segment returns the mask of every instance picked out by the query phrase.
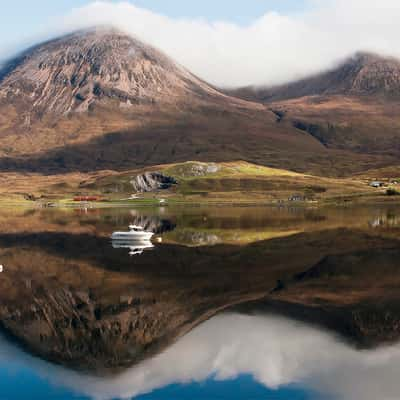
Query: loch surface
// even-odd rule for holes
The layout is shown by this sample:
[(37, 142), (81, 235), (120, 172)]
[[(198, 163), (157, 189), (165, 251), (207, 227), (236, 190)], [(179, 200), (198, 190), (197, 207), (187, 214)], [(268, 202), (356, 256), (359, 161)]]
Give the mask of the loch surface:
[[(192, 399), (357, 400), (393, 399), (400, 397), (400, 383), (397, 377), (400, 363), (400, 205), (371, 205), (345, 208), (257, 207), (173, 207), (99, 210), (0, 209), (0, 320), (0, 399), (134, 399), (147, 400)], [(155, 233), (152, 246), (135, 243), (114, 243), (109, 239), (112, 232), (127, 229), (131, 222)]]

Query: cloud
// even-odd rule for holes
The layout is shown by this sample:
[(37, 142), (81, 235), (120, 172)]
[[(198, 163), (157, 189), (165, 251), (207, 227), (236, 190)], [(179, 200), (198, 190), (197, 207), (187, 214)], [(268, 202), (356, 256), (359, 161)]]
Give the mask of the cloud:
[(114, 377), (92, 377), (55, 366), (25, 354), (0, 337), (0, 367), (5, 364), (9, 369), (18, 371), (19, 367), (28, 368), (33, 372), (55, 385), (69, 388), (79, 394), (85, 394), (95, 399), (129, 398), (177, 383), (201, 382), (210, 377), (223, 381), (235, 378), (242, 374), (251, 375), (255, 380), (269, 388), (276, 389), (293, 383), (320, 394), (325, 398), (355, 400), (389, 400), (398, 398), (400, 387), (398, 372), (400, 365), (400, 346), (397, 345), (370, 351), (359, 351), (340, 341), (334, 336), (327, 333), (294, 321), (273, 316), (249, 316), (237, 314), (224, 314), (216, 317), (206, 322), (181, 339), (164, 352)]
[(301, 13), (286, 15), (274, 12), (267, 13), (247, 26), (242, 26), (227, 22), (210, 22), (200, 19), (171, 18), (134, 6), (134, 2), (112, 2), (97, 1), (83, 7), (74, 9), (67, 15), (54, 21), (48, 31), (58, 33), (99, 24), (112, 24), (163, 50), (177, 61), (199, 76), (216, 85), (234, 87), (253, 84), (270, 85), (280, 83), (308, 75), (330, 67), (335, 63), (357, 51), (372, 51), (400, 57), (400, 47), (397, 42), (400, 32), (400, 3), (395, 0), (309, 0), (307, 10)]

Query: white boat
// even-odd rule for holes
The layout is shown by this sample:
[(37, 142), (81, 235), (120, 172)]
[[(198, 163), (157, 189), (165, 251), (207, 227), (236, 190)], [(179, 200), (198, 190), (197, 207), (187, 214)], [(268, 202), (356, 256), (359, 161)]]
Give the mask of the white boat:
[(145, 231), (143, 227), (135, 225), (130, 225), (129, 227), (129, 231), (127, 232), (115, 232), (111, 235), (111, 239), (114, 241), (120, 241), (131, 242), (129, 241), (138, 242), (146, 242), (150, 241), (154, 234), (153, 232)]

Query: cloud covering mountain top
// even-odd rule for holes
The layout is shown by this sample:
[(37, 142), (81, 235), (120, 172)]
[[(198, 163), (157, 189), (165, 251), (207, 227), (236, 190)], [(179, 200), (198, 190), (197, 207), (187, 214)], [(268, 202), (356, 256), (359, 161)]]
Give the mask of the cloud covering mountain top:
[(215, 85), (232, 87), (263, 84), (271, 85), (281, 83), (309, 75), (330, 67), (344, 58), (357, 51), (367, 51), (400, 57), (400, 47), (397, 39), (400, 33), (400, 3), (396, 0), (382, 0), (378, 3), (374, 0), (311, 0), (306, 12), (287, 15), (272, 12), (267, 13), (247, 26), (242, 26), (229, 22), (211, 22), (201, 19), (178, 19), (164, 16), (136, 6), (129, 2), (114, 3), (102, 1), (97, 1), (83, 7), (74, 9), (67, 15), (57, 18), (49, 24), (42, 36), (47, 37), (73, 30), (95, 25), (113, 25), (159, 48), (196, 74)]

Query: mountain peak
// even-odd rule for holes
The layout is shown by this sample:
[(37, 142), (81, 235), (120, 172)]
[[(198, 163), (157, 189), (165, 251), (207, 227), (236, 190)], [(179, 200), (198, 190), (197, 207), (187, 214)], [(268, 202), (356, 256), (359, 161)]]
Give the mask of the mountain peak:
[(394, 58), (381, 56), (373, 53), (365, 52), (358, 52), (341, 63), (336, 67), (316, 75), (294, 82), (269, 88), (242, 89), (238, 91), (239, 96), (251, 99), (256, 99), (264, 102), (285, 100), (309, 96), (341, 95), (354, 96), (369, 96), (400, 97), (400, 61)]
[(173, 102), (189, 93), (199, 93), (213, 90), (176, 64), (161, 52), (112, 27), (97, 27), (76, 32), (48, 41), (29, 49), (7, 64), (0, 76), (0, 97), (26, 102), (32, 109), (63, 114), (73, 111), (86, 111), (91, 105), (108, 100), (128, 107), (136, 103)]
[(364, 51), (359, 51), (355, 53), (352, 56), (347, 58), (343, 63), (347, 63), (353, 60), (364, 65), (366, 65), (372, 62), (383, 61), (387, 60), (386, 59), (386, 58), (376, 53)]

